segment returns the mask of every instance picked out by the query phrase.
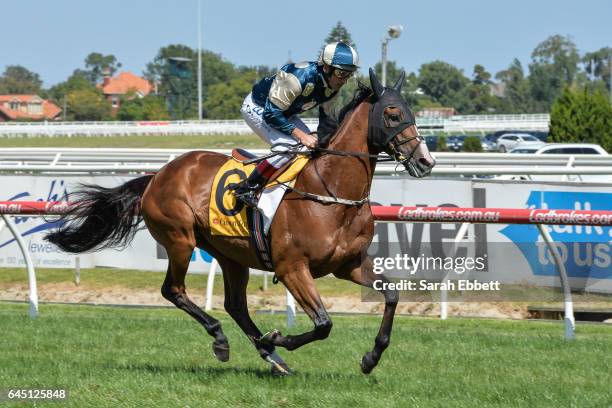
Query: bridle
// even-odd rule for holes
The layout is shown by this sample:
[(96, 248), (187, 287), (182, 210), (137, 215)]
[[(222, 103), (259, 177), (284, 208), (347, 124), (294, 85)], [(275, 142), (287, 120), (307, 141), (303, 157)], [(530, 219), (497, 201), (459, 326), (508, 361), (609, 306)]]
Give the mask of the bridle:
[[(404, 139), (403, 138), (400, 142), (397, 138), (397, 136), (402, 133), (398, 133), (387, 145), (390, 154), (397, 163), (402, 165), (406, 168), (410, 166), (415, 166), (412, 164), (412, 160), (421, 143), (424, 143), (424, 138), (418, 134), (412, 137)], [(410, 150), (410, 154), (406, 157), (399, 148), (403, 145), (414, 140), (418, 140), (418, 144), (414, 148)], [(397, 173), (397, 166), (396, 171)]]

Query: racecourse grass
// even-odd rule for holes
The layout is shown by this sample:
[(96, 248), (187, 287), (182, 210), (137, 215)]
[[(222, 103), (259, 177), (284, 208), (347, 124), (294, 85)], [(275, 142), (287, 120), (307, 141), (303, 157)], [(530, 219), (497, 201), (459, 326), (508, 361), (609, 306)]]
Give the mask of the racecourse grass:
[[(211, 339), (199, 325), (179, 310), (153, 309), (128, 309), (86, 306), (41, 305), (39, 319), (27, 318), (27, 305), (0, 303), (0, 325), (3, 329), (0, 353), (0, 388), (63, 388), (69, 390), (69, 399), (60, 405), (75, 407), (211, 407), (247, 406), (314, 407), (473, 407), (496, 406), (537, 407), (607, 407), (611, 405), (610, 369), (612, 362), (612, 327), (604, 325), (578, 325), (576, 342), (564, 342), (560, 323), (455, 319), (444, 321), (435, 319), (398, 317), (395, 323), (391, 345), (372, 375), (360, 374), (358, 362), (364, 351), (371, 348), (381, 317), (334, 317), (334, 328), (329, 338), (292, 352), (279, 351), (296, 373), (291, 377), (273, 378), (246, 338), (225, 314), (213, 313), (220, 319), (231, 346), (231, 361), (221, 364), (211, 354)], [(284, 316), (256, 316), (255, 320), (263, 331), (284, 327)], [(310, 323), (300, 315), (294, 333), (310, 329)]]
[(270, 146), (253, 134), (251, 135), (208, 135), (192, 136), (180, 135), (158, 136), (151, 135), (133, 136), (108, 136), (88, 137), (84, 136), (26, 137), (0, 138), (0, 148), (15, 147), (38, 147), (103, 148), (149, 148), (204, 149), (208, 148), (229, 149), (237, 147), (248, 148), (266, 148)]

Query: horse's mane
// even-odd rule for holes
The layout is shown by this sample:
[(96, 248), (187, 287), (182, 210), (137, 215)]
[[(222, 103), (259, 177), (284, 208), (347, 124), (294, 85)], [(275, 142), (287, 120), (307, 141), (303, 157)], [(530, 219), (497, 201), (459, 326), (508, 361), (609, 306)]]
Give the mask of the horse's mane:
[(327, 146), (347, 115), (349, 113), (372, 94), (372, 89), (360, 82), (358, 82), (358, 87), (354, 92), (352, 100), (338, 111), (328, 115), (322, 110), (319, 118), (319, 122), (317, 130), (318, 140), (318, 146), (323, 148)]

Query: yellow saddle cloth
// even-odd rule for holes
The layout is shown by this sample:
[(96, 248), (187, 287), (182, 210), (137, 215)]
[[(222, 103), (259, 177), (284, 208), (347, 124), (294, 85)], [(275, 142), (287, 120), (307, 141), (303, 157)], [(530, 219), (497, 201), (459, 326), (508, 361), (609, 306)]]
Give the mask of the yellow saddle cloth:
[[(211, 192), (209, 212), (209, 223), (212, 235), (250, 237), (248, 225), (246, 206), (240, 201), (236, 199), (232, 190), (228, 186), (246, 179), (255, 168), (255, 164), (244, 165), (241, 161), (230, 158), (219, 170), (215, 176)], [(298, 156), (282, 174), (267, 184), (266, 189), (282, 183), (292, 187), (300, 172), (308, 162), (308, 158), (304, 156)]]

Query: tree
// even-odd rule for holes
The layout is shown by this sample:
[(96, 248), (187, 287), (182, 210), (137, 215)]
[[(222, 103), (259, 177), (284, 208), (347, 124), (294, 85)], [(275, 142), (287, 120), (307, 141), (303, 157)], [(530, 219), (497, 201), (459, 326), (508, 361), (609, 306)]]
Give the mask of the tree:
[(465, 152), (481, 152), (483, 151), (482, 144), (479, 137), (477, 136), (469, 136), (465, 138), (462, 146), (462, 150)]
[(528, 113), (533, 111), (532, 106), (529, 82), (525, 77), (522, 65), (516, 57), (507, 69), (496, 74), (496, 78), (504, 85), (504, 90), (505, 96), (502, 102), (502, 110), (507, 113)]
[(422, 90), (436, 102), (448, 107), (453, 107), (461, 112), (469, 109), (469, 101), (465, 89), (469, 83), (469, 79), (464, 76), (462, 71), (452, 65), (442, 61), (435, 61), (420, 66), (418, 85)]
[(332, 29), (329, 34), (326, 38), (323, 45), (319, 51), (319, 53), (322, 51), (326, 44), (336, 42), (343, 42), (352, 47), (356, 48), (355, 44), (352, 39), (350, 33), (346, 27), (339, 21)]
[[(387, 61), (386, 71), (387, 79), (387, 86), (392, 86), (399, 77), (402, 70), (405, 70), (401, 67), (398, 67), (395, 61), (391, 60), (392, 61)], [(374, 67), (375, 72), (378, 78), (382, 78), (382, 62), (377, 62)]]
[(492, 83), (491, 78), (491, 74), (487, 71), (486, 71), (485, 67), (477, 63), (474, 67), (473, 74), (473, 78), (472, 83), (476, 85), (489, 85)]
[(114, 55), (103, 55), (94, 51), (88, 55), (85, 60), (85, 65), (86, 69), (82, 71), (90, 82), (95, 85), (101, 81), (106, 70), (112, 77), (122, 65), (116, 58)]
[(492, 83), (491, 79), (491, 75), (481, 64), (476, 64), (474, 67), (471, 83), (467, 85), (463, 92), (466, 95), (469, 102), (462, 112), (466, 114), (483, 114), (500, 111), (501, 106), (501, 102), (498, 97), (491, 95), (490, 87)]
[(79, 121), (98, 121), (106, 119), (109, 117), (111, 110), (110, 104), (104, 97), (100, 91), (96, 89), (83, 89), (69, 92), (67, 96), (68, 114), (71, 119)]
[(446, 139), (447, 138), (443, 135), (439, 135), (441, 136), (438, 136), (436, 151), (440, 152), (444, 152), (449, 151)]
[(71, 76), (65, 81), (55, 85), (48, 91), (49, 98), (59, 106), (63, 106), (64, 99), (70, 92), (78, 90), (96, 90), (95, 86), (91, 84), (89, 80), (82, 70), (75, 70)]
[(612, 48), (605, 47), (593, 52), (587, 53), (582, 57), (581, 61), (584, 67), (589, 80), (595, 83), (592, 87), (594, 88), (605, 89), (608, 93), (610, 89), (610, 75), (612, 68)]
[(130, 93), (123, 98), (120, 109), (117, 113), (117, 119), (126, 121), (145, 120), (168, 120), (170, 117), (164, 100), (158, 96), (152, 95), (148, 95), (141, 98), (134, 94)]
[(10, 65), (12, 66), (7, 66), (3, 74), (0, 78), (0, 94), (37, 94), (41, 92), (42, 81), (38, 74), (30, 71), (24, 67), (19, 65)]
[(263, 78), (272, 76), (276, 74), (278, 70), (278, 68), (265, 65), (259, 65), (257, 66), (239, 66), (237, 69), (237, 75), (250, 75), (250, 72), (253, 71), (255, 72), (255, 76), (254, 83), (258, 82)]
[(612, 151), (612, 109), (606, 96), (600, 92), (590, 92), (586, 89), (573, 90), (566, 88), (552, 106), (551, 111), (550, 131), (549, 138), (554, 142), (586, 142), (599, 144), (608, 151)]
[(531, 89), (531, 94), (536, 105), (536, 109), (543, 111), (548, 111), (554, 101), (564, 88), (572, 85), (578, 72), (578, 63), (580, 59), (578, 53), (576, 46), (569, 38), (558, 35), (553, 35), (538, 45), (531, 54), (532, 61), (529, 66), (530, 76), (529, 80)]
[(240, 109), (245, 96), (250, 92), (257, 74), (252, 70), (226, 83), (222, 82), (209, 87), (209, 94), (204, 103), (204, 109), (207, 113), (207, 117), (217, 119), (234, 119), (240, 117)]

